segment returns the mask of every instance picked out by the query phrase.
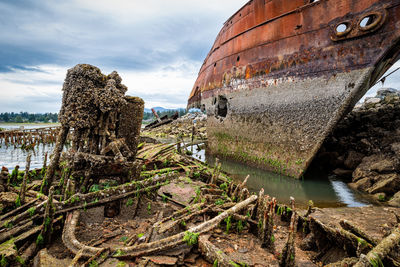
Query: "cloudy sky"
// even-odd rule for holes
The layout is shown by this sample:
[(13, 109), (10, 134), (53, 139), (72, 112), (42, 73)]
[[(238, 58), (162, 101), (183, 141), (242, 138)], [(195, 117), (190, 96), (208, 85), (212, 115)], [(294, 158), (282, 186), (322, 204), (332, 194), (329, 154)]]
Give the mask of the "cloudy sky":
[[(0, 0), (0, 112), (18, 112), (22, 111), (35, 112), (59, 112), (61, 101), (61, 88), (67, 69), (79, 63), (88, 63), (99, 67), (105, 75), (117, 69), (129, 89), (128, 94), (143, 97), (147, 108), (158, 106), (169, 108), (184, 107), (201, 65), (223, 23), (248, 0), (140, 0), (67, 0), (63, 1), (45, 0)], [(399, 88), (400, 74), (393, 79), (388, 78), (385, 85)]]
[(177, 0), (70, 0), (62, 1), (40, 0), (0, 0), (0, 112), (10, 111), (47, 112), (58, 112), (61, 104), (61, 88), (67, 69), (79, 63), (92, 64), (99, 67), (105, 75), (117, 69), (129, 89), (128, 94), (142, 97), (146, 103), (146, 107), (162, 106), (168, 108), (186, 107), (186, 102), (201, 65), (224, 22), (248, 0), (191, 0), (187, 1)]

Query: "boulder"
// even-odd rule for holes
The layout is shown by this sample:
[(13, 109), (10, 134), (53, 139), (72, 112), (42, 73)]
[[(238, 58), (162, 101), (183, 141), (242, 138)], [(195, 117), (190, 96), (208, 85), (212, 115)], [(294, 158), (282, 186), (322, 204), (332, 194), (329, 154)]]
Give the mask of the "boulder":
[(376, 104), (380, 102), (381, 100), (380, 98), (374, 97), (368, 97), (366, 98), (364, 103), (367, 104)]
[(350, 170), (340, 168), (336, 168), (338, 169), (333, 170), (333, 172), (336, 176), (344, 178), (351, 178), (352, 176), (352, 171)]
[(362, 161), (353, 172), (353, 183), (360, 179), (367, 177), (373, 177), (379, 174), (392, 173), (396, 171), (397, 166), (396, 162), (392, 159), (380, 154), (376, 154), (363, 158)]
[(375, 171), (379, 173), (383, 173), (394, 172), (396, 169), (396, 163), (391, 159), (387, 158), (383, 158), (380, 156), (377, 160), (376, 162), (372, 163), (370, 167), (371, 171)]
[(392, 174), (387, 174), (379, 175), (376, 179), (376, 183), (366, 191), (371, 194), (381, 193), (385, 193), (389, 195), (393, 195), (395, 193), (400, 190), (400, 176), (396, 173), (390, 173)]
[(383, 193), (378, 193), (373, 195), (374, 198), (379, 201), (382, 202), (386, 200), (386, 194), (382, 192)]
[(0, 204), (2, 204), (4, 208), (12, 207), (14, 206), (16, 201), (18, 197), (18, 194), (11, 192), (1, 192), (0, 195)]
[(362, 161), (362, 160), (365, 156), (364, 154), (351, 150), (350, 150), (344, 162), (344, 166), (349, 169), (354, 170)]
[(361, 191), (365, 191), (373, 185), (373, 181), (369, 178), (363, 178), (353, 183), (350, 183), (349, 186), (357, 190)]
[(396, 207), (400, 207), (400, 191), (398, 192), (388, 201), (388, 205)]
[(400, 142), (395, 143), (391, 144), (391, 149), (394, 154), (399, 158), (400, 158)]
[(400, 91), (397, 90), (393, 88), (382, 88), (377, 91), (376, 97), (379, 98), (383, 99), (384, 98), (387, 96), (392, 96), (390, 95), (396, 96), (400, 96)]
[(65, 259), (58, 259), (49, 254), (48, 250), (47, 249), (43, 249), (39, 251), (39, 252), (35, 257), (33, 262), (33, 266), (35, 267), (44, 266), (49, 266), (66, 267), (70, 265), (68, 264), (72, 261), (71, 260)]

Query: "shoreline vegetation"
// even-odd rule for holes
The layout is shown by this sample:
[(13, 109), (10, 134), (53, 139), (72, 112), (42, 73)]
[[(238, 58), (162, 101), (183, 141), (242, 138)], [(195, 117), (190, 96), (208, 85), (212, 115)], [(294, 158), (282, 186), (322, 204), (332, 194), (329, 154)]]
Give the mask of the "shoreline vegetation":
[[(8, 125), (12, 124), (25, 125), (34, 125), (59, 124), (58, 117), (58, 113), (35, 113), (21, 112), (17, 113), (11, 112), (4, 112), (0, 114), (0, 128), (2, 128), (1, 125)], [(168, 118), (178, 112), (179, 116), (182, 116), (188, 113), (187, 112), (186, 109), (181, 108), (173, 109), (167, 109), (160, 107), (156, 107), (154, 108), (159, 118), (168, 115)], [(143, 121), (142, 119), (143, 124), (147, 124), (153, 120), (154, 116), (151, 110), (146, 109), (143, 114)]]

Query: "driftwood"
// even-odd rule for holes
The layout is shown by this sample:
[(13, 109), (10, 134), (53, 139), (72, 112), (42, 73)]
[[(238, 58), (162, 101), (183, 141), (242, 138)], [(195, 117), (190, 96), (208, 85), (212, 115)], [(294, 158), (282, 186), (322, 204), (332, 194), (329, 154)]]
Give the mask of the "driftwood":
[[(75, 256), (72, 260), (68, 267), (74, 267), (78, 266), (78, 263), (82, 256), (83, 251), (81, 249)], [(98, 253), (94, 254), (97, 255), (97, 254)]]
[(193, 210), (201, 209), (205, 204), (206, 203), (199, 203), (188, 207), (189, 208), (184, 208), (176, 211), (171, 215), (162, 219), (159, 221), (155, 223), (155, 227), (159, 227), (162, 224), (170, 220), (174, 219), (174, 220), (182, 218), (180, 217), (183, 216), (187, 216), (185, 215)]
[(109, 248), (104, 248), (100, 250), (94, 255), (90, 258), (83, 264), (82, 263), (81, 267), (86, 267), (90, 266), (91, 263), (95, 261), (97, 264), (97, 266), (104, 262), (108, 257), (110, 253), (109, 252)]
[(384, 259), (388, 257), (393, 250), (400, 245), (400, 225), (397, 225), (390, 235), (386, 237), (374, 248), (365, 256), (360, 258), (357, 264), (354, 265), (354, 267), (361, 267), (378, 266)]
[[(31, 212), (29, 209), (25, 211), (16, 215), (13, 217), (7, 220), (3, 221), (0, 222), (0, 228), (6, 228), (11, 225), (12, 226), (16, 226), (22, 221), (31, 217)], [(44, 211), (44, 207), (47, 202), (47, 200), (46, 200), (31, 208), (36, 212), (34, 213), (40, 213)]]
[(202, 254), (209, 262), (214, 264), (214, 266), (221, 266), (223, 267), (228, 266), (232, 266), (232, 262), (235, 263), (221, 250), (214, 245), (209, 241), (209, 235), (201, 235), (198, 240), (199, 246), (199, 248)]
[(167, 224), (161, 224), (159, 231), (158, 231), (160, 234), (165, 232), (169, 230), (177, 225), (182, 224), (180, 223), (185, 222), (196, 216), (201, 215), (213, 208), (213, 205), (211, 205), (203, 209), (191, 212), (186, 216), (178, 219), (176, 219)]
[(98, 199), (88, 203), (86, 201), (82, 204), (80, 204), (82, 201), (79, 202), (80, 205), (75, 205), (72, 202), (69, 206), (67, 205), (63, 208), (56, 211), (56, 214), (59, 214), (69, 212), (74, 210), (90, 208), (93, 207), (98, 206), (118, 200), (130, 197), (130, 196), (135, 195), (146, 192), (155, 190), (162, 186), (167, 184), (166, 182), (164, 183), (151, 186), (138, 190), (129, 192), (122, 194), (110, 195), (112, 196), (108, 197), (98, 200)]
[(165, 194), (158, 192), (157, 191), (157, 195), (162, 198), (174, 203), (179, 206), (182, 207), (187, 207), (187, 204), (185, 204), (177, 200), (165, 195)]
[(158, 213), (155, 218), (155, 221), (151, 227), (149, 228), (145, 242), (147, 243), (151, 242), (152, 238), (153, 232), (155, 228), (154, 226), (156, 222), (161, 220), (163, 217), (163, 213), (164, 215), (163, 211), (162, 211), (158, 212)]
[(38, 250), (37, 251), (37, 246), (36, 242), (31, 242), (29, 246), (24, 250), (20, 250), (24, 252), (21, 254), (21, 258), (25, 263), (27, 262), (34, 257)]
[(346, 230), (362, 238), (371, 244), (371, 245), (376, 246), (378, 242), (377, 241), (377, 240), (372, 237), (371, 237), (359, 228), (354, 225), (350, 222), (346, 220), (341, 220), (340, 223), (341, 227)]
[(1, 222), (10, 217), (21, 212), (22, 211), (26, 209), (26, 208), (31, 206), (39, 200), (36, 197), (35, 199), (30, 201), (31, 202), (26, 203), (23, 205), (1, 216), (0, 217), (0, 222)]
[[(321, 222), (313, 217), (310, 217), (309, 224), (311, 232), (312, 232), (316, 235), (316, 239), (322, 239), (318, 242), (322, 242), (323, 245), (327, 245), (326, 241), (320, 241), (323, 240), (329, 240), (332, 244), (336, 244), (345, 249), (349, 256), (354, 256), (359, 255), (362, 253), (368, 252), (372, 247), (372, 245), (362, 238), (357, 236), (350, 232), (343, 229), (336, 229), (326, 225)], [(317, 244), (318, 248), (320, 246)]]
[[(114, 257), (121, 258), (125, 258), (136, 257), (169, 249), (182, 244), (185, 242), (183, 238), (186, 234), (183, 232), (173, 236), (149, 243), (140, 244), (128, 247), (112, 248), (111, 254), (118, 250), (120, 255)], [(76, 254), (81, 250), (84, 257), (91, 257), (101, 249), (92, 247), (86, 246), (78, 241), (75, 236), (75, 231), (76, 225), (79, 219), (80, 211), (74, 211), (73, 213), (68, 215), (66, 220), (62, 238), (65, 246), (72, 252)], [(210, 220), (193, 227), (186, 231), (195, 234), (199, 234), (207, 232), (215, 228), (226, 218), (242, 210), (252, 203), (257, 200), (257, 196), (252, 196), (244, 201), (237, 204), (233, 207)]]
[(161, 183), (173, 177), (173, 175), (164, 175), (160, 176), (157, 176), (153, 178), (146, 179), (142, 181), (134, 181), (130, 183), (98, 191), (85, 194), (78, 193), (72, 196), (68, 199), (61, 203), (64, 208), (81, 204), (87, 203), (88, 204), (95, 201), (99, 201), (99, 202), (103, 199), (108, 199), (112, 198), (114, 200), (125, 198), (142, 191), (148, 190), (154, 187), (161, 186)]
[(0, 243), (1, 243), (9, 239), (10, 238), (28, 230), (29, 229), (33, 226), (33, 224), (32, 220), (29, 220), (27, 223), (21, 226), (12, 228), (8, 231), (4, 231), (0, 233)]

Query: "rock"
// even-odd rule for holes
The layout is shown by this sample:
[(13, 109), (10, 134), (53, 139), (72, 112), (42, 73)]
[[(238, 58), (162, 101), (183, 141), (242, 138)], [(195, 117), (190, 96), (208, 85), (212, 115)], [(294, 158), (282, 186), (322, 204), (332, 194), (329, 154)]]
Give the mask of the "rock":
[(346, 178), (351, 178), (352, 176), (353, 171), (345, 169), (340, 168), (336, 168), (338, 169), (333, 170), (333, 172), (336, 176)]
[(149, 259), (152, 262), (159, 265), (174, 265), (176, 264), (178, 259), (176, 257), (162, 256), (151, 256), (149, 257), (145, 257), (145, 259)]
[(373, 183), (371, 179), (369, 178), (362, 178), (354, 183), (350, 183), (349, 186), (357, 190), (361, 191), (365, 191), (372, 186)]
[(382, 88), (377, 91), (376, 97), (382, 99), (386, 97), (387, 96), (400, 96), (400, 91), (397, 90), (393, 88)]
[(382, 155), (375, 154), (368, 157), (364, 157), (361, 162), (358, 166), (353, 173), (353, 182), (366, 177), (376, 176), (379, 174), (391, 173), (396, 171), (397, 165), (394, 161), (393, 159), (388, 158), (383, 155)]
[[(375, 171), (379, 173), (386, 173), (395, 171), (396, 167), (396, 165), (393, 160), (386, 158), (382, 158), (380, 155), (377, 159), (377, 161), (371, 164), (371, 168), (370, 166), (371, 171)], [(380, 159), (380, 160), (378, 159), (379, 157)]]
[(400, 176), (396, 173), (393, 173), (389, 174), (379, 175), (376, 180), (377, 181), (372, 187), (367, 190), (368, 193), (372, 194), (381, 193), (385, 193), (389, 195), (391, 195), (395, 193), (400, 190)]
[(174, 181), (166, 185), (161, 187), (157, 192), (161, 195), (165, 195), (181, 203), (183, 203), (189, 205), (192, 199), (196, 197), (196, 187), (201, 186), (201, 182), (182, 179), (176, 181)]
[(377, 200), (382, 202), (386, 200), (386, 194), (382, 192), (383, 193), (378, 193), (373, 195), (373, 197)]
[(1, 192), (0, 195), (0, 202), (4, 207), (5, 208), (13, 207), (14, 206), (16, 201), (18, 197), (18, 194), (11, 192)]
[(360, 164), (362, 160), (365, 156), (364, 154), (351, 150), (350, 150), (344, 162), (344, 166), (349, 169), (353, 170)]
[(391, 145), (391, 149), (399, 159), (400, 157), (400, 142), (396, 143), (394, 143)]
[(364, 103), (367, 104), (376, 104), (380, 102), (381, 100), (380, 98), (374, 97), (368, 97), (366, 98)]
[(39, 251), (39, 252), (35, 257), (33, 261), (33, 266), (35, 267), (46, 266), (50, 266), (65, 267), (69, 266), (69, 264), (71, 260), (63, 259), (58, 259), (54, 257), (49, 254), (47, 249), (43, 249)]
[(400, 191), (395, 194), (394, 195), (387, 203), (388, 205), (396, 207), (400, 207)]

